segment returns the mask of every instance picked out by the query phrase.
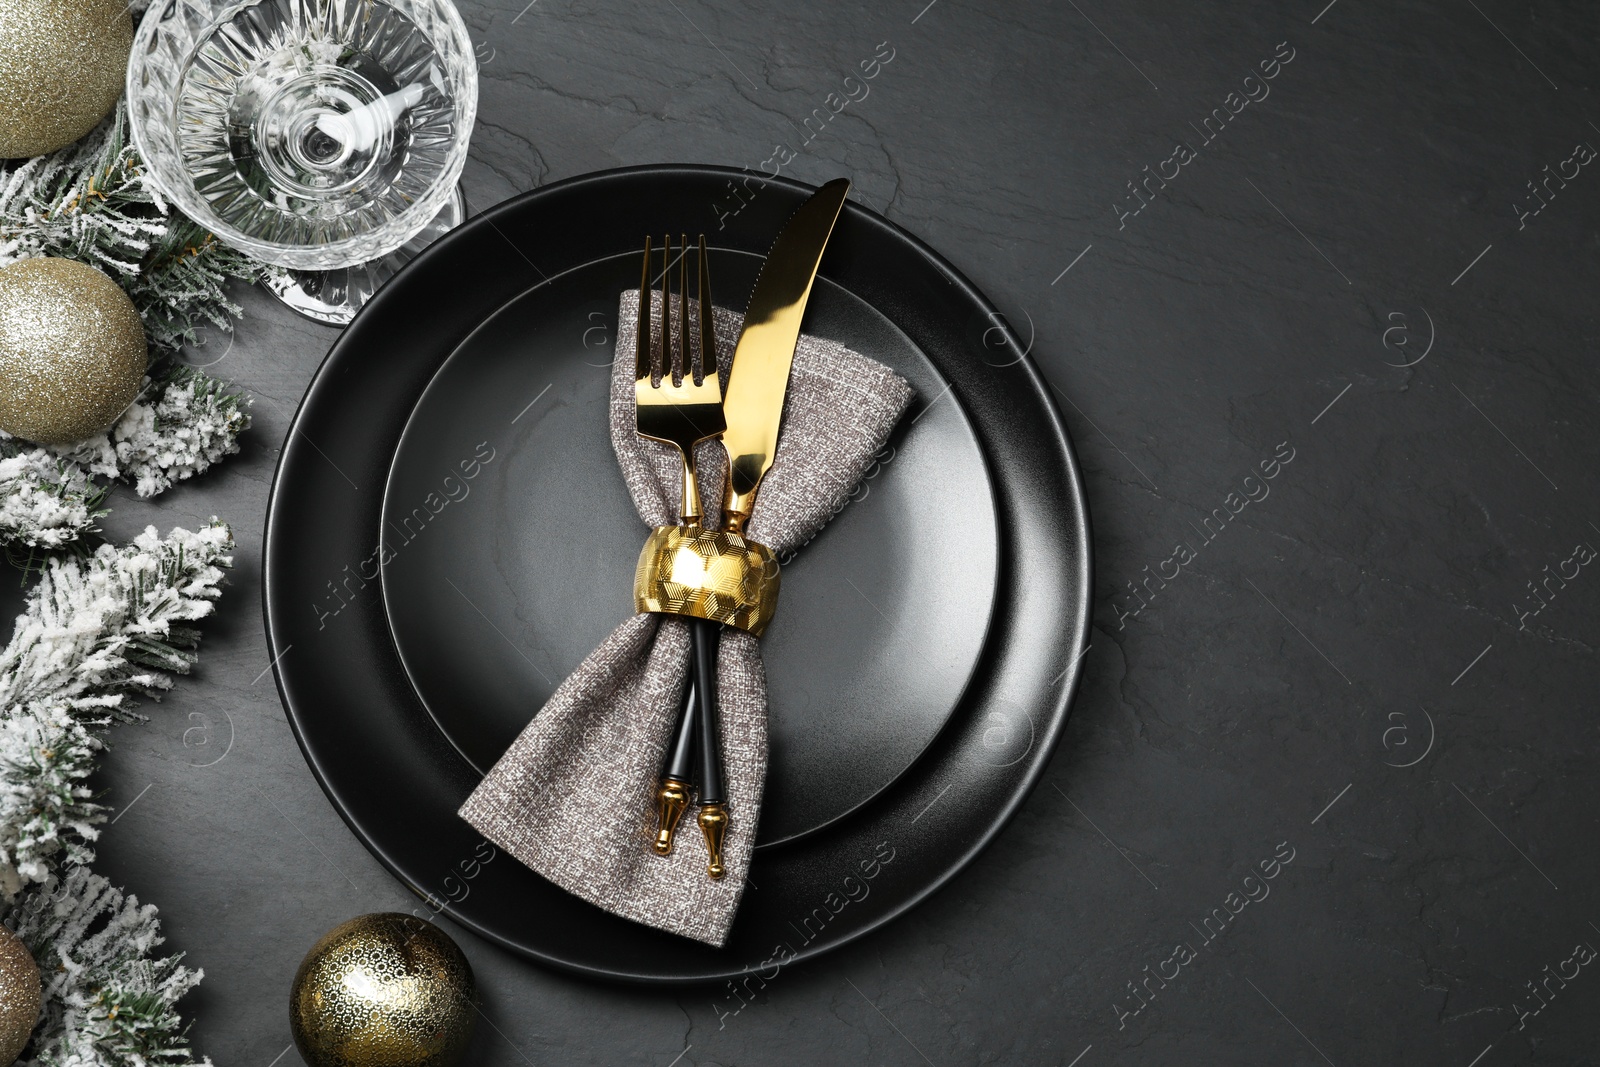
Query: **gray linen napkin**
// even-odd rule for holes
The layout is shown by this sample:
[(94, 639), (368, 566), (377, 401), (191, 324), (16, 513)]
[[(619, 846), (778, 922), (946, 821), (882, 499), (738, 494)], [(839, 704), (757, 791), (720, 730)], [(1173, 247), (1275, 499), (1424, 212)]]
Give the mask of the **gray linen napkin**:
[[(555, 884), (619, 916), (715, 945), (723, 944), (741, 898), (756, 832), (767, 762), (766, 692), (758, 640), (730, 627), (722, 631), (717, 672), (723, 759), (731, 820), (723, 849), (728, 874), (718, 882), (706, 876), (707, 851), (691, 812), (683, 819), (671, 857), (653, 853), (654, 792), (686, 681), (689, 653), (689, 624), (669, 616), (640, 614), (623, 623), (562, 683), (460, 809), (460, 815), (492, 842)], [(802, 335), (795, 354), (783, 427), (772, 467), (762, 484), (746, 534), (781, 555), (803, 545), (828, 521), (859, 481), (912, 398), (910, 386), (891, 370), (834, 342)], [(611, 435), (622, 472), (645, 528), (677, 522), (682, 473), (675, 449), (635, 434), (634, 381), (637, 289), (622, 294), (610, 402)], [(718, 516), (727, 459), (719, 443), (710, 441), (698, 451), (704, 515)], [(714, 322), (724, 383), (742, 318), (717, 307)], [(660, 299), (653, 296), (652, 337), (660, 335)], [(632, 570), (598, 579), (629, 583)], [(690, 306), (690, 336), (697, 336), (698, 313)]]

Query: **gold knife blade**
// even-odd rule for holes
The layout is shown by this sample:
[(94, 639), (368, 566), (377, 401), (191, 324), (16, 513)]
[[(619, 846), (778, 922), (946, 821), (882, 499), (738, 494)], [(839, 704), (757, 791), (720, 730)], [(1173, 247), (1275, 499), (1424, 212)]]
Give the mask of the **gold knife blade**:
[(795, 349), (819, 264), (848, 192), (851, 181), (841, 178), (827, 183), (802, 204), (780, 232), (764, 264), (751, 297), (729, 375), (723, 407), (728, 425), (721, 438), (729, 460), (729, 476), (724, 496), (724, 526), (738, 533), (749, 517), (761, 479), (772, 464)]

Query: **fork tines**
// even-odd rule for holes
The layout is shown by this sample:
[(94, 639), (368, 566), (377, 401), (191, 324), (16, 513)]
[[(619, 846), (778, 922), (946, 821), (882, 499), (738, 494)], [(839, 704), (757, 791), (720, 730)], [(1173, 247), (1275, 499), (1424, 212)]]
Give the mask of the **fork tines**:
[[(662, 316), (660, 333), (652, 340), (652, 241), (646, 237), (640, 288), (636, 353), (636, 379), (668, 377), (677, 385), (687, 374), (698, 385), (706, 375), (717, 375), (716, 349), (705, 236), (698, 237), (697, 276), (697, 297), (699, 325), (698, 361), (689, 350), (688, 253), (687, 235), (680, 235), (675, 262), (673, 242), (669, 234), (664, 236), (660, 286)], [(677, 265), (678, 329), (672, 330), (672, 269)]]

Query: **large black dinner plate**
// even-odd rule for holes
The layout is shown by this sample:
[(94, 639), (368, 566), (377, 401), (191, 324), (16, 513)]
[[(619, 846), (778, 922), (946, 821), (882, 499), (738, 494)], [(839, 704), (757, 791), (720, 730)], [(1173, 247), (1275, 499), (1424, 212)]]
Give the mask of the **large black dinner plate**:
[[(631, 580), (644, 533), (620, 474), (609, 434), (610, 352), (618, 292), (638, 284), (638, 251), (580, 265), (534, 287), (490, 316), (444, 362), (412, 412), (391, 469), (381, 524), (389, 558), (382, 568), (383, 595), (399, 655), (417, 692), (445, 735), (480, 772), (496, 761), (560, 682), (632, 609)], [(945, 380), (903, 332), (859, 298), (825, 279), (812, 292), (806, 330), (869, 354), (907, 377), (922, 400), (917, 414), (904, 419), (850, 503), (784, 569), (782, 608), (763, 637), (769, 711), (770, 766), (760, 811), (758, 845), (765, 847), (817, 832), (873, 798), (909, 768), (953, 714), (980, 658), (998, 582), (998, 534), (992, 490), (977, 437)], [(755, 254), (710, 249), (714, 293), (729, 307), (744, 307), (763, 259)], [(944, 515), (963, 517), (945, 530)]]
[[(280, 693), (312, 771), (357, 836), (401, 879), (460, 923), (520, 953), (590, 974), (653, 981), (707, 980), (769, 968), (774, 957), (802, 958), (854, 939), (916, 904), (972, 860), (1024, 800), (1061, 734), (1087, 633), (1090, 559), (1087, 517), (1077, 463), (1044, 384), (994, 307), (942, 258), (886, 220), (849, 204), (824, 259), (815, 330), (831, 327), (922, 376), (902, 444), (927, 420), (940, 419), (946, 444), (966, 435), (981, 458), (983, 493), (953, 510), (918, 513), (927, 529), (897, 535), (888, 583), (864, 591), (915, 590), (916, 553), (971, 538), (977, 563), (940, 591), (977, 647), (953, 658), (935, 704), (900, 701), (901, 730), (876, 774), (854, 776), (859, 795), (796, 814), (755, 856), (748, 889), (727, 945), (716, 950), (613, 917), (564, 893), (490, 848), (455, 814), (491, 753), (463, 752), (486, 741), (419, 696), (398, 652), (385, 606), (377, 575), (385, 485), (421, 477), (430, 449), (405, 449), (402, 437), (426, 438), (417, 417), (447, 360), (471, 366), (472, 340), (589, 275), (597, 286), (573, 292), (588, 338), (560, 349), (585, 362), (605, 364), (616, 290), (604, 264), (634, 255), (644, 232), (708, 232), (719, 277), (738, 278), (741, 253), (760, 255), (808, 190), (793, 181), (749, 181), (742, 172), (706, 167), (655, 167), (606, 172), (553, 185), (500, 205), (442, 239), (386, 285), (345, 332), (314, 379), (285, 443), (269, 507), (264, 562), (266, 628)], [(434, 452), (441, 494), (424, 505), (434, 518), (390, 560), (424, 559), (435, 522), (468, 515), (492, 485), (509, 501), (508, 455), (526, 454), (497, 448), (493, 434), (542, 417), (537, 402), (505, 427), (500, 410), (486, 411), (480, 438), (444, 438)], [(560, 623), (552, 616), (510, 635), (469, 606), (437, 613), (452, 655), (478, 653), (490, 672), (502, 645)], [(793, 566), (811, 568), (817, 585), (863, 550), (851, 531), (899, 508), (873, 509), (870, 498), (849, 506)], [(775, 725), (775, 750), (804, 740), (805, 699), (797, 690)], [(883, 617), (877, 639), (921, 633), (919, 619)], [(573, 665), (556, 655), (538, 667), (555, 678)], [(723, 298), (737, 307), (749, 282), (731, 281)], [(573, 537), (582, 539), (590, 514), (571, 514)], [(748, 203), (729, 215), (734, 178)], [(849, 336), (873, 322), (879, 344)], [(495, 453), (453, 453), (481, 440)], [(602, 602), (593, 619), (625, 615)], [(876, 480), (897, 486), (893, 461)], [(851, 762), (871, 763), (872, 752), (853, 751)], [(597, 553), (596, 574), (616, 561)], [(910, 693), (925, 680), (907, 674)]]

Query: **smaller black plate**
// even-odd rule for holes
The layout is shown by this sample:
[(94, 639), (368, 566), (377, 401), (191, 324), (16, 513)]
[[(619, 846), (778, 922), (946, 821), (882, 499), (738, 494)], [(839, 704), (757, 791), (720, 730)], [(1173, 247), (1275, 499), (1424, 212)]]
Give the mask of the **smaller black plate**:
[[(385, 496), (382, 533), (395, 555), (383, 568), (383, 591), (394, 640), (410, 679), (441, 730), (481, 774), (496, 761), (564, 677), (631, 611), (631, 576), (646, 529), (633, 509), (608, 436), (610, 358), (619, 293), (638, 284), (638, 255), (597, 259), (535, 286), (488, 318), (445, 360), (413, 411), (395, 458)], [(799, 838), (844, 817), (892, 784), (930, 744), (954, 711), (978, 661), (993, 605), (998, 571), (998, 533), (988, 474), (973, 430), (942, 377), (903, 332), (860, 299), (823, 278), (808, 307), (807, 329), (884, 362), (910, 380), (918, 396), (880, 465), (824, 531), (785, 567), (781, 609), (761, 642), (769, 684), (770, 764), (757, 839), (761, 847)], [(734, 250), (711, 250), (713, 291), (724, 306), (745, 305), (763, 257)]]

